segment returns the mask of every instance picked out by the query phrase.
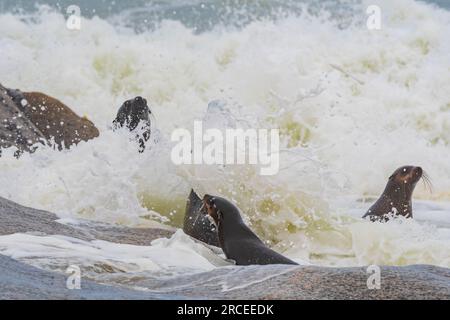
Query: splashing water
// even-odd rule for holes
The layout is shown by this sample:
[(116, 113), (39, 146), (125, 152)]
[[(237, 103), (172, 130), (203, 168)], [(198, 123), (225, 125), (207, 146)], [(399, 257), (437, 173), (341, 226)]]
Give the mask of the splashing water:
[[(335, 9), (309, 10), (303, 3), (293, 15), (287, 10), (270, 8), (271, 14), (246, 20), (246, 24), (236, 25), (236, 19), (196, 28), (182, 20), (164, 16), (148, 28), (132, 22), (150, 9), (119, 13), (106, 17), (84, 17), (80, 32), (65, 29), (65, 16), (51, 8), (39, 7), (36, 12), (14, 14), (7, 12), (0, 14), (0, 67), (3, 85), (27, 91), (41, 91), (60, 99), (79, 114), (88, 116), (101, 131), (101, 137), (62, 152), (41, 148), (35, 154), (25, 154), (18, 160), (13, 157), (13, 150), (5, 150), (0, 161), (0, 195), (25, 205), (54, 212), (65, 218), (83, 218), (134, 226), (147, 226), (156, 221), (180, 227), (187, 195), (192, 186), (200, 193), (220, 194), (236, 202), (253, 229), (274, 248), (294, 259), (322, 265), (346, 266), (372, 264), (399, 265), (425, 263), (450, 267), (450, 146), (450, 42), (450, 11), (410, 0), (376, 1), (383, 10), (382, 30), (370, 31), (365, 25), (367, 3), (354, 1), (344, 13)], [(280, 128), (282, 144), (279, 175), (264, 177), (254, 166), (174, 166), (170, 160), (170, 133), (180, 127), (191, 129), (195, 120), (207, 119), (209, 124), (214, 114), (207, 114), (208, 103), (218, 99), (226, 102), (227, 108), (220, 110), (220, 120), (233, 119), (254, 128)], [(383, 224), (366, 222), (360, 219), (396, 168), (406, 164), (422, 166), (433, 180), (433, 193), (418, 185), (414, 193), (416, 220), (399, 220)], [(111, 121), (122, 102), (136, 95), (144, 96), (149, 102), (161, 139), (142, 154), (137, 153), (126, 132), (111, 132)], [(205, 269), (205, 265), (190, 264), (181, 259), (166, 261), (172, 267)], [(15, 247), (8, 239), (0, 237), (1, 252)], [(117, 255), (118, 260), (131, 258)], [(143, 253), (136, 249), (136, 258)]]

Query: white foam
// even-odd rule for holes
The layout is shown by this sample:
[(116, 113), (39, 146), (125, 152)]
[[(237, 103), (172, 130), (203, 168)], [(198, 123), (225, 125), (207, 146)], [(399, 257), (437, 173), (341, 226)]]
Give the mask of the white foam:
[(0, 236), (0, 253), (36, 266), (63, 272), (71, 265), (76, 265), (90, 277), (95, 277), (95, 274), (128, 272), (135, 273), (147, 271), (160, 275), (172, 275), (180, 273), (199, 272), (211, 270), (218, 266), (230, 265), (229, 263), (205, 246), (196, 242), (179, 230), (170, 239), (164, 238), (153, 241), (151, 246), (139, 246), (124, 244), (120, 244), (97, 240), (93, 241), (86, 241), (64, 236), (42, 236), (27, 234), (17, 234)]
[[(187, 194), (192, 186), (202, 193), (221, 194), (235, 201), (244, 212), (246, 220), (262, 237), (275, 243), (278, 250), (292, 252), (291, 258), (326, 264), (355, 265), (373, 261), (382, 264), (427, 263), (449, 266), (449, 240), (445, 232), (427, 233), (429, 241), (413, 240), (425, 227), (429, 210), (417, 207), (420, 223), (412, 227), (408, 225), (376, 226), (358, 221), (369, 205), (361, 207), (361, 212), (350, 211), (358, 205), (349, 201), (338, 207), (333, 201), (346, 196), (379, 195), (393, 169), (405, 164), (421, 165), (431, 176), (435, 188), (432, 195), (419, 185), (414, 197), (435, 202), (450, 201), (450, 114), (449, 43), (450, 13), (412, 0), (390, 1), (375, 1), (382, 8), (383, 24), (380, 31), (368, 31), (363, 22), (342, 30), (326, 17), (290, 17), (276, 21), (257, 21), (240, 30), (220, 28), (197, 35), (178, 22), (166, 21), (156, 30), (137, 34), (124, 28), (118, 29), (100, 18), (83, 19), (81, 32), (68, 31), (62, 14), (45, 11), (38, 12), (38, 23), (28, 24), (12, 14), (0, 14), (0, 48), (1, 52), (0, 67), (3, 85), (24, 90), (42, 91), (60, 99), (81, 115), (87, 115), (100, 129), (101, 137), (67, 151), (41, 150), (16, 160), (10, 151), (4, 152), (1, 159), (0, 195), (29, 206), (50, 210), (65, 218), (86, 218), (129, 225), (145, 225), (150, 218), (161, 222), (168, 218), (180, 224)], [(280, 157), (281, 171), (276, 177), (261, 177), (253, 167), (174, 167), (169, 160), (170, 146), (164, 143), (152, 147), (152, 151), (138, 154), (125, 133), (113, 133), (109, 128), (120, 103), (136, 95), (145, 96), (150, 103), (157, 125), (166, 141), (174, 127), (192, 128), (194, 119), (204, 119), (209, 101), (217, 99), (225, 100), (234, 119), (244, 119), (249, 126), (281, 128), (284, 146)], [(385, 238), (380, 255), (374, 255), (373, 243)], [(437, 224), (448, 225), (450, 217), (442, 209)]]

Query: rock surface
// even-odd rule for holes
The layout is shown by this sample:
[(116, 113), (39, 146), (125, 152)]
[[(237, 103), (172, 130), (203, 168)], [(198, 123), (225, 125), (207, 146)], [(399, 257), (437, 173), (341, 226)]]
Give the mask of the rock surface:
[[(111, 273), (101, 280), (109, 285), (96, 283), (88, 280), (82, 280), (82, 290), (70, 290), (66, 288), (66, 275), (39, 269), (0, 255), (0, 298), (5, 299), (186, 299), (450, 299), (450, 269), (424, 265), (417, 265), (401, 267), (381, 267), (381, 288), (369, 290), (367, 284), (368, 274), (365, 267), (347, 268), (329, 268), (314, 266), (295, 266), (279, 265), (257, 266), (233, 266), (217, 268), (208, 272), (178, 276), (169, 278), (159, 278), (146, 272), (135, 274)], [(56, 214), (21, 206), (11, 201), (0, 198), (0, 235), (22, 232), (35, 232), (65, 235), (86, 240), (100, 239), (115, 242), (147, 245), (155, 238), (172, 235), (172, 231), (158, 228), (145, 229), (131, 228), (102, 224), (81, 223), (75, 226), (58, 223)], [(118, 283), (125, 283), (131, 287), (123, 287)], [(146, 290), (131, 289), (138, 287)]]
[(36, 92), (22, 92), (18, 90), (13, 90), (3, 87), (0, 83), (0, 149), (15, 146), (21, 151), (33, 151), (33, 145), (39, 142), (54, 145), (59, 149), (67, 148), (82, 141), (87, 141), (99, 136), (99, 132), (93, 123), (84, 117), (80, 117), (67, 106), (58, 100), (42, 93)]
[(43, 93), (37, 92), (24, 92), (23, 95), (27, 104), (24, 108), (24, 114), (40, 131), (49, 142), (55, 144), (60, 150), (77, 144), (82, 141), (87, 141), (99, 136), (99, 131), (92, 122), (85, 117), (80, 117), (66, 105), (60, 101)]
[(201, 296), (211, 299), (450, 299), (450, 270), (432, 266), (420, 265), (401, 267), (381, 267), (380, 289), (368, 290), (367, 281), (369, 275), (364, 267), (354, 268), (331, 268), (312, 266), (300, 266), (270, 265), (268, 266), (233, 267), (220, 268), (210, 272), (177, 278), (170, 281), (146, 281), (140, 284), (148, 288), (161, 289), (154, 292), (165, 292), (193, 298)]
[(102, 224), (89, 221), (80, 221), (75, 225), (70, 225), (59, 223), (57, 215), (46, 211), (25, 207), (6, 199), (0, 197), (0, 235), (5, 235), (17, 233), (29, 233), (31, 232), (49, 235), (63, 235), (81, 239), (82, 240), (101, 240), (119, 243), (138, 245), (150, 245), (152, 241), (158, 238), (172, 236), (173, 230), (169, 228), (153, 228), (149, 229), (141, 228), (127, 228), (109, 224)]
[(67, 279), (66, 275), (45, 271), (25, 264), (4, 256), (0, 255), (0, 293), (0, 299), (19, 299), (24, 300), (31, 299), (35, 300), (42, 299), (77, 299), (75, 300), (85, 299), (182, 299), (182, 297), (141, 292), (117, 287), (101, 285), (87, 280), (82, 281), (80, 290), (69, 290), (66, 285)]
[(22, 111), (18, 107), (9, 94), (8, 89), (4, 87), (0, 83), (0, 156), (2, 148), (8, 148), (14, 145), (20, 151), (32, 151), (32, 145), (45, 140), (45, 138), (42, 133), (38, 130), (30, 120), (24, 116)]

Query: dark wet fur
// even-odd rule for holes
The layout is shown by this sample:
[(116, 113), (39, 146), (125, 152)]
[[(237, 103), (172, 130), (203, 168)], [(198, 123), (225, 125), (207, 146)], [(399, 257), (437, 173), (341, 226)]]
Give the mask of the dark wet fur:
[(239, 209), (229, 201), (223, 198), (205, 195), (204, 199), (204, 203), (213, 206), (214, 210), (210, 211), (210, 215), (215, 220), (218, 227), (220, 245), (224, 252), (227, 258), (236, 261), (236, 265), (256, 265), (279, 264), (289, 264), (296, 265), (297, 263), (270, 249), (264, 243), (243, 221)]
[[(371, 221), (388, 221), (391, 216), (403, 216), (409, 218), (413, 218), (412, 201), (412, 195), (417, 182), (421, 179), (427, 188), (431, 191), (432, 186), (428, 174), (419, 167), (409, 166), (405, 166), (397, 169), (390, 177), (384, 191), (380, 197), (370, 208), (362, 218), (370, 218)], [(393, 212), (393, 208), (395, 208), (395, 213)]]
[(151, 131), (151, 121), (150, 116), (151, 112), (146, 100), (139, 96), (135, 98), (125, 101), (119, 109), (116, 117), (113, 123), (115, 129), (119, 128), (124, 127), (128, 128), (130, 132), (135, 131), (141, 124), (144, 128), (142, 134), (138, 134), (136, 138), (137, 138), (139, 145), (139, 152), (143, 152), (145, 150), (145, 146), (146, 142), (150, 139)]

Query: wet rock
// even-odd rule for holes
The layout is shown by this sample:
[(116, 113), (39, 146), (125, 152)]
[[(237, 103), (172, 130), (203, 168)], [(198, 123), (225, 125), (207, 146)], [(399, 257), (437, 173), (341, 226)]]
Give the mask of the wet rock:
[[(155, 287), (184, 296), (193, 297), (200, 295), (213, 299), (450, 299), (450, 270), (433, 266), (421, 265), (398, 267), (381, 267), (381, 276), (380, 289), (368, 289), (367, 284), (368, 274), (365, 267), (353, 268), (329, 268), (313, 266), (295, 266), (271, 265), (267, 266), (231, 267), (217, 269), (211, 272), (178, 278), (172, 282), (156, 283), (148, 283), (149, 287)], [(172, 287), (173, 291), (167, 290)]]
[(33, 145), (39, 142), (42, 143), (45, 141), (45, 137), (23, 113), (16, 104), (8, 93), (7, 89), (0, 85), (0, 156), (1, 154), (1, 149), (15, 146), (20, 152), (33, 150)]
[(80, 117), (61, 101), (40, 92), (23, 92), (6, 88), (0, 85), (0, 122), (2, 125), (0, 129), (0, 138), (6, 141), (0, 143), (0, 148), (6, 148), (12, 146), (16, 146), (19, 150), (26, 151), (32, 151), (31, 146), (37, 142), (44, 143), (55, 146), (60, 150), (70, 147), (77, 144), (81, 141), (87, 141), (99, 136), (99, 131), (91, 121), (84, 117)]
[(81, 290), (73, 289), (68, 289), (66, 284), (68, 275), (45, 271), (22, 263), (5, 256), (0, 255), (0, 294), (0, 299), (31, 299), (35, 300), (42, 299), (74, 299), (78, 300), (85, 299), (180, 299), (184, 298), (168, 294), (157, 294), (132, 290), (124, 288), (98, 284), (88, 280), (81, 280)]
[(127, 228), (115, 225), (98, 223), (80, 220), (76, 225), (63, 224), (57, 221), (59, 218), (54, 214), (46, 211), (25, 207), (6, 199), (0, 197), (0, 235), (5, 235), (17, 233), (36, 233), (50, 235), (61, 235), (73, 237), (88, 241), (96, 239), (119, 243), (139, 245), (149, 245), (153, 240), (163, 237), (170, 237), (174, 231), (170, 228), (161, 226), (160, 228)]
[(24, 107), (24, 114), (39, 130), (48, 141), (55, 144), (60, 150), (77, 144), (82, 141), (87, 141), (99, 136), (99, 131), (91, 121), (84, 117), (80, 117), (61, 101), (39, 92), (24, 92), (23, 95), (27, 104)]
[(46, 211), (38, 210), (22, 206), (3, 198), (0, 198), (0, 235), (5, 235), (17, 233), (30, 233), (32, 232), (46, 234), (50, 235), (55, 234), (65, 235), (78, 238), (84, 240), (92, 240), (95, 238), (87, 232), (57, 222), (58, 217), (54, 214)]
[[(367, 282), (369, 275), (366, 267), (342, 268), (330, 268), (314, 266), (270, 265), (262, 266), (236, 266), (220, 267), (208, 272), (169, 277), (156, 277), (150, 272), (129, 273), (117, 272), (107, 273), (102, 279), (103, 285), (87, 280), (82, 281), (82, 290), (67, 290), (66, 285), (67, 275), (55, 272), (44, 271), (0, 255), (0, 299), (178, 299), (182, 298), (193, 299), (450, 299), (450, 269), (426, 265), (416, 265), (400, 267), (382, 266), (380, 276), (380, 289), (368, 289)], [(172, 234), (172, 230), (154, 228), (146, 229), (130, 228), (98, 223), (84, 222), (74, 225), (67, 225), (59, 223), (55, 214), (22, 206), (0, 197), (0, 235), (30, 232), (64, 235), (86, 240), (100, 239), (120, 243), (147, 245), (157, 237), (167, 237)], [(146, 290), (135, 289), (140, 287)]]
[(167, 226), (160, 225), (159, 227), (147, 228), (137, 228), (125, 227), (117, 225), (107, 224), (90, 221), (79, 221), (76, 226), (76, 228), (83, 230), (96, 239), (101, 240), (118, 243), (136, 245), (149, 246), (153, 240), (165, 237), (170, 237), (175, 231), (175, 229)]

